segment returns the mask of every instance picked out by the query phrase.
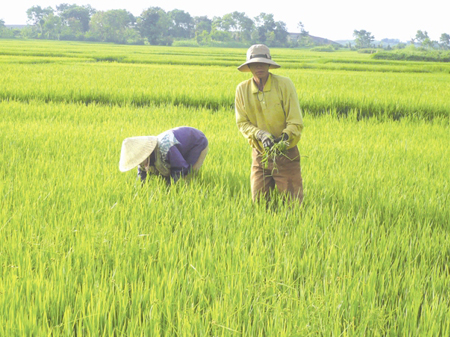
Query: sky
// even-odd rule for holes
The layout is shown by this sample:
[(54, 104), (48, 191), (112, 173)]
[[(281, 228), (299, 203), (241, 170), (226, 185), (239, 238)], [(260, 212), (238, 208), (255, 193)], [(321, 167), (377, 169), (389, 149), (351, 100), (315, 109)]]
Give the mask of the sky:
[(438, 41), (442, 33), (450, 34), (450, 0), (430, 0), (426, 1), (410, 0), (380, 0), (376, 1), (354, 0), (258, 0), (227, 0), (218, 2), (201, 0), (153, 0), (149, 1), (125, 0), (61, 0), (57, 1), (47, 0), (0, 0), (0, 19), (4, 20), (6, 25), (19, 24), (26, 24), (27, 20), (26, 10), (33, 6), (38, 5), (44, 8), (49, 6), (55, 9), (58, 4), (65, 3), (83, 5), (89, 4), (97, 10), (125, 9), (137, 17), (147, 8), (156, 6), (168, 11), (175, 9), (183, 10), (193, 16), (206, 16), (211, 19), (216, 16), (221, 16), (236, 11), (245, 13), (249, 18), (253, 19), (261, 13), (274, 14), (274, 21), (284, 21), (289, 32), (299, 32), (298, 23), (302, 22), (306, 31), (311, 35), (336, 40), (349, 40), (354, 39), (353, 34), (354, 30), (365, 30), (372, 33), (377, 41), (385, 38), (398, 39), (404, 42), (409, 41), (415, 36), (418, 30), (426, 31), (431, 39)]

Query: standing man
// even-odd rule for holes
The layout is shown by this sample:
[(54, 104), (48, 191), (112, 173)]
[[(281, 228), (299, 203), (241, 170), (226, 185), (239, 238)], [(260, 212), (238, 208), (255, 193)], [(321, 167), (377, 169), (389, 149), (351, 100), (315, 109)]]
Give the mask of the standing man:
[[(250, 46), (247, 52), (246, 62), (237, 68), (242, 72), (251, 72), (254, 76), (250, 79), (242, 82), (237, 86), (235, 100), (236, 121), (238, 128), (253, 148), (252, 158), (251, 181), (252, 197), (255, 202), (262, 196), (269, 200), (271, 191), (276, 185), (280, 192), (293, 200), (297, 200), (301, 204), (303, 197), (303, 189), (300, 164), (300, 155), (297, 147), (303, 127), (303, 121), (298, 98), (293, 82), (288, 78), (270, 73), (268, 69), (275, 69), (281, 67), (271, 59), (269, 47), (261, 44)], [(275, 158), (275, 164), (270, 158), (267, 167), (261, 162), (264, 152), (269, 150), (279, 141), (288, 141), (289, 145), (286, 153)]]

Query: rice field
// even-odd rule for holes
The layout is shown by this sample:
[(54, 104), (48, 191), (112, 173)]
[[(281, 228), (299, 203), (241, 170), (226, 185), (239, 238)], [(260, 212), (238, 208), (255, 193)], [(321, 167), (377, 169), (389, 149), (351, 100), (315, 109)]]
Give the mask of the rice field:
[[(450, 205), (450, 120), (449, 113), (450, 75), (447, 68), (421, 63), (394, 62), (374, 63), (368, 55), (345, 52), (324, 55), (307, 51), (276, 49), (272, 51), (275, 61), (289, 65), (273, 72), (293, 79), (304, 114), (305, 127), (300, 144), (305, 197), (302, 207), (286, 205), (275, 200), (269, 208), (251, 202), (250, 181), (251, 150), (236, 127), (233, 106), (235, 85), (249, 76), (235, 70), (244, 60), (246, 50), (106, 45), (40, 41), (0, 41), (0, 199), (0, 336), (446, 336), (450, 334), (450, 237), (449, 233)], [(182, 124), (202, 129), (209, 141), (210, 150), (200, 173), (169, 187), (156, 178), (141, 188), (134, 170), (122, 174), (118, 168), (122, 140), (130, 136), (156, 134)], [(110, 63), (94, 59), (100, 57), (123, 57)]]

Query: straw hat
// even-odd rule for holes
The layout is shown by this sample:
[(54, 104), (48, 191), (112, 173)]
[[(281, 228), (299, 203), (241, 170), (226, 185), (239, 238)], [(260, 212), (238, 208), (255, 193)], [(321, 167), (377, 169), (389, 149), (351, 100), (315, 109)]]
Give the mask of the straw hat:
[(123, 141), (122, 145), (121, 154), (119, 165), (119, 169), (122, 173), (132, 169), (137, 166), (145, 160), (154, 150), (157, 144), (157, 136), (139, 136), (137, 137), (133, 137), (127, 138)]
[(276, 62), (272, 61), (269, 48), (265, 45), (261, 44), (252, 45), (249, 49), (248, 48), (246, 62), (237, 68), (242, 72), (251, 72), (247, 64), (256, 63), (265, 63), (270, 65), (269, 69), (275, 69), (281, 67)]

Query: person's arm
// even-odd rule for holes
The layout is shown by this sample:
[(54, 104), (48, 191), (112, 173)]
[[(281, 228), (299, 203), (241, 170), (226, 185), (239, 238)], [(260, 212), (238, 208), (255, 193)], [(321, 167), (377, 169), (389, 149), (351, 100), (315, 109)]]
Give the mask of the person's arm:
[(286, 113), (286, 126), (283, 132), (289, 136), (290, 147), (296, 146), (300, 139), (303, 128), (303, 120), (298, 98), (296, 90), (291, 80), (288, 80), (287, 85), (283, 89), (284, 104), (284, 108)]
[(138, 169), (137, 178), (140, 178), (141, 182), (144, 183), (145, 183), (147, 175), (147, 172), (146, 171), (142, 169), (138, 166)]
[(171, 168), (170, 171), (170, 176), (176, 181), (181, 177), (182, 177), (186, 175), (190, 172), (191, 166), (190, 166), (176, 146), (172, 146), (169, 150), (167, 154), (167, 160), (169, 163)]
[(243, 94), (242, 90), (239, 86), (236, 90), (235, 101), (235, 105), (236, 123), (240, 131), (244, 136), (244, 137), (248, 139), (250, 143), (257, 142), (257, 133), (261, 130), (251, 123), (247, 115), (245, 108)]

